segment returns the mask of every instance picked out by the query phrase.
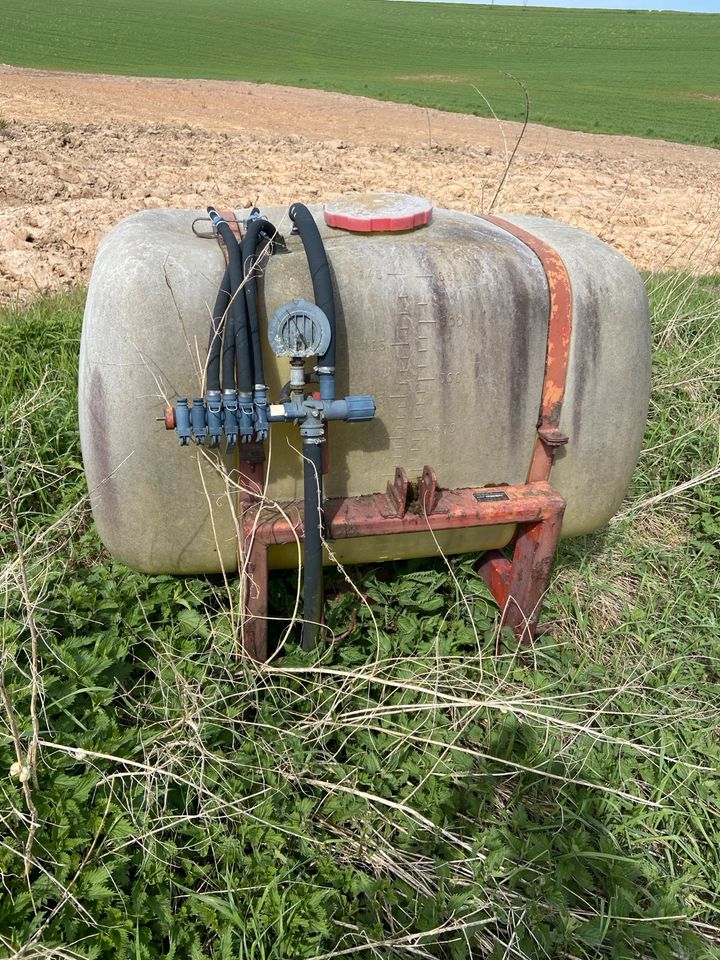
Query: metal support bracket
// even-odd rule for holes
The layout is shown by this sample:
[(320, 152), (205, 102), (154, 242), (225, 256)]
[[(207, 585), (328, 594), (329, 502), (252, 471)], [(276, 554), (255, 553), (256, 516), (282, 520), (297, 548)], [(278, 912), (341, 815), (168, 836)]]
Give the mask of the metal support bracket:
[(435, 472), (431, 467), (426, 465), (423, 470), (418, 489), (418, 503), (420, 511), (426, 514), (432, 514), (437, 506), (437, 478)]
[[(411, 487), (404, 468), (398, 467), (386, 493), (352, 498), (330, 498), (325, 505), (328, 538), (334, 540), (371, 536), (384, 536), (492, 525), (517, 524), (512, 560), (495, 551), (484, 554), (476, 568), (487, 584), (502, 612), (501, 624), (511, 627), (519, 643), (530, 643), (535, 635), (541, 603), (548, 586), (566, 502), (547, 482), (530, 483), (511, 486), (445, 490), (439, 487), (433, 469), (426, 466), (418, 488), (417, 509), (408, 509), (408, 491)], [(302, 502), (285, 503), (282, 512), (250, 497), (241, 502), (242, 559), (245, 572), (245, 605), (244, 642), (248, 655), (263, 661), (267, 656), (267, 597), (268, 551), (273, 544), (291, 543), (303, 538)], [(255, 465), (241, 464), (241, 476), (246, 476), (247, 468)], [(246, 478), (257, 484), (257, 476)]]
[(394, 514), (401, 518), (405, 515), (407, 509), (409, 493), (409, 482), (407, 474), (403, 467), (396, 467), (394, 480), (387, 483), (387, 497), (391, 510), (389, 515)]

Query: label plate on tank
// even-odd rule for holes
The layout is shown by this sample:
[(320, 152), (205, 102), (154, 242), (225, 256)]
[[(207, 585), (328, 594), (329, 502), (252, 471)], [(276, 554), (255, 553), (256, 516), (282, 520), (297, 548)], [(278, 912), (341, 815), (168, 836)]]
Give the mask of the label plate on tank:
[(473, 495), (476, 500), (480, 502), (486, 502), (503, 501), (509, 499), (508, 495), (502, 491), (494, 490), (475, 492)]

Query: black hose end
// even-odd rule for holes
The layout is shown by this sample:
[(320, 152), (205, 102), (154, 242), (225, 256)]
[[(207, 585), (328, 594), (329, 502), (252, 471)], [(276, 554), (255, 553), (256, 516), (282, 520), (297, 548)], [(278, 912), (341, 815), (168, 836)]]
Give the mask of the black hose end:
[(306, 214), (310, 216), (309, 210), (305, 204), (295, 202), (291, 205), (289, 209), (289, 214), (290, 218), (294, 223), (296, 220), (298, 215)]

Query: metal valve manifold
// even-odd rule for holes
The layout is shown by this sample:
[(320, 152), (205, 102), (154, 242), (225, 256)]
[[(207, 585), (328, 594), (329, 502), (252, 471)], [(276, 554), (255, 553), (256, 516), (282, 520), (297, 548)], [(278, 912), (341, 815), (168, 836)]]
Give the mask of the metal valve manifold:
[(223, 437), (227, 437), (227, 450), (233, 450), (239, 435), (241, 442), (266, 440), (269, 423), (285, 421), (301, 427), (301, 435), (312, 435), (317, 426), (329, 421), (363, 422), (372, 420), (375, 414), (375, 403), (372, 396), (364, 395), (335, 399), (330, 396), (329, 381), (334, 384), (334, 368), (315, 368), (315, 374), (324, 376), (326, 399), (304, 396), (307, 379), (305, 359), (326, 354), (331, 344), (332, 333), (328, 316), (316, 305), (304, 300), (294, 300), (284, 305), (273, 315), (268, 328), (268, 339), (275, 356), (289, 358), (291, 378), (287, 386), (290, 397), (268, 407), (267, 388), (256, 384), (254, 395), (239, 402), (237, 390), (209, 390), (206, 398), (194, 396), (191, 405), (187, 397), (179, 397), (175, 406), (166, 408), (164, 420), (166, 428), (175, 431), (181, 445), (186, 446), (192, 441), (201, 446), (208, 439), (210, 447), (217, 447)]

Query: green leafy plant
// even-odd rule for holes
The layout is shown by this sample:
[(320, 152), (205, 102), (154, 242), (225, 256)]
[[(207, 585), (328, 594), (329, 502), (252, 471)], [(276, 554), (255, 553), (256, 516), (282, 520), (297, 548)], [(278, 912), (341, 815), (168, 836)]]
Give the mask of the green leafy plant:
[[(717, 739), (719, 629), (717, 439), (718, 280), (668, 277), (650, 281), (655, 307), (655, 386), (645, 449), (626, 505), (607, 531), (562, 545), (546, 612), (555, 629), (530, 651), (494, 656), (497, 614), (473, 568), (473, 557), (411, 561), (350, 571), (363, 599), (338, 575), (328, 607), (328, 630), (347, 637), (310, 655), (288, 642), (282, 655), (260, 670), (238, 655), (236, 599), (212, 578), (148, 576), (130, 571), (106, 555), (92, 528), (78, 447), (75, 389), (82, 296), (50, 298), (7, 310), (0, 324), (0, 452), (4, 466), (0, 524), (4, 613), (0, 635), (0, 766), (4, 799), (0, 845), (0, 944), (6, 957), (327, 959), (336, 956), (475, 958), (708, 958), (720, 956), (716, 896), (720, 874), (718, 746)], [(273, 601), (279, 617), (291, 610), (296, 581), (288, 575), (273, 578)]]

